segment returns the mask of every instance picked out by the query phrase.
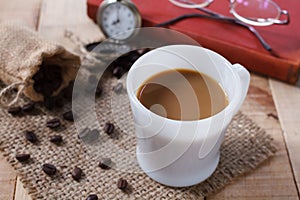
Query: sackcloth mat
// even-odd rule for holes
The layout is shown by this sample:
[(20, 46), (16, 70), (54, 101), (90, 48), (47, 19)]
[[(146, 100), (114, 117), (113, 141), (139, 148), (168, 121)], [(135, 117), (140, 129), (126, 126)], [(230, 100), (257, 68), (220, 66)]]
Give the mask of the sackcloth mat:
[[(154, 181), (141, 171), (135, 161), (136, 144), (133, 121), (125, 89), (119, 96), (112, 91), (112, 86), (121, 81), (124, 85), (125, 81), (112, 78), (108, 78), (104, 81), (102, 97), (96, 98), (96, 111), (101, 129), (99, 134), (108, 140), (105, 144), (85, 145), (79, 138), (74, 123), (61, 120), (63, 127), (55, 131), (45, 127), (46, 120), (55, 117), (60, 117), (63, 112), (71, 108), (67, 104), (62, 110), (46, 111), (41, 107), (37, 106), (38, 114), (27, 115), (20, 117), (13, 117), (4, 109), (0, 109), (0, 149), (7, 160), (15, 169), (19, 177), (32, 199), (67, 200), (85, 199), (90, 194), (97, 194), (100, 199), (197, 199), (216, 192), (231, 182), (235, 177), (254, 169), (260, 164), (276, 152), (274, 141), (266, 132), (245, 115), (240, 112), (235, 116), (228, 128), (221, 150), (220, 162), (214, 173), (205, 181), (195, 186), (180, 188), (173, 188), (162, 185)], [(115, 168), (104, 170), (98, 167), (99, 157), (110, 157), (114, 163), (122, 163)], [(41, 170), (44, 163), (54, 164), (59, 172), (53, 177), (48, 176)], [(38, 137), (38, 144), (32, 144), (24, 139), (25, 130), (34, 130)], [(116, 125), (115, 136), (109, 136), (103, 132), (103, 126), (108, 120)], [(72, 179), (71, 172), (76, 165), (83, 170), (84, 175), (79, 182)], [(21, 163), (15, 160), (16, 153), (31, 153), (31, 160), (27, 163)], [(127, 180), (130, 188), (125, 192), (117, 188), (116, 182), (120, 177)], [(49, 142), (49, 136), (59, 134), (63, 136), (64, 143), (58, 146)], [(100, 154), (89, 153), (94, 151)], [(115, 148), (109, 148), (112, 144)]]

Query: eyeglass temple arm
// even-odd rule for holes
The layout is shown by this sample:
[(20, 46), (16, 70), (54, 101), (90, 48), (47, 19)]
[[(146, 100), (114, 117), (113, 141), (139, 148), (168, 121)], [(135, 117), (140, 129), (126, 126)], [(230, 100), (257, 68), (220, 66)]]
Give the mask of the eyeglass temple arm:
[[(260, 34), (257, 32), (255, 28), (244, 23), (234, 18), (226, 17), (222, 15), (220, 15), (211, 11), (204, 9), (204, 10), (208, 11), (207, 14), (209, 14), (211, 15), (197, 14), (187, 14), (179, 16), (167, 21), (156, 25), (156, 27), (164, 27), (170, 25), (171, 25), (185, 19), (190, 18), (203, 18), (221, 20), (227, 22), (236, 24), (248, 29), (252, 34), (254, 34), (259, 41), (262, 45), (267, 51), (271, 52), (272, 50), (271, 46), (267, 44)], [(214, 13), (213, 15), (211, 14), (209, 13)], [(201, 11), (203, 9), (202, 7)]]

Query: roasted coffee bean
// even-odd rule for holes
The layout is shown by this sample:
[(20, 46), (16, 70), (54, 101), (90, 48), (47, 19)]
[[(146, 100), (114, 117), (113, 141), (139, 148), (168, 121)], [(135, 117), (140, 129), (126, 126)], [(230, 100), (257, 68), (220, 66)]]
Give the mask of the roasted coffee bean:
[(46, 163), (47, 164), (43, 164), (42, 169), (46, 174), (51, 176), (56, 174), (57, 170), (57, 169), (54, 165)]
[(61, 135), (54, 135), (50, 137), (50, 142), (51, 142), (57, 145), (61, 144), (63, 141), (63, 139)]
[(125, 180), (126, 179), (120, 178), (117, 183), (117, 187), (122, 190), (125, 190), (127, 188), (128, 184), (129, 183)]
[(52, 110), (55, 106), (55, 98), (53, 97), (44, 97), (44, 105), (47, 109)]
[(47, 121), (46, 124), (47, 127), (53, 129), (57, 128), (62, 125), (61, 124), (61, 123), (59, 119), (58, 118), (54, 118), (52, 119)]
[(63, 114), (63, 118), (68, 121), (74, 122), (74, 116), (72, 111), (68, 111), (64, 113)]
[(42, 70), (39, 70), (33, 77), (32, 79), (35, 81), (40, 81), (44, 79), (44, 74)]
[(124, 71), (122, 67), (118, 66), (114, 68), (112, 73), (114, 74), (112, 75), (119, 79), (121, 78), (124, 73)]
[(94, 84), (92, 85), (97, 84), (98, 80), (96, 76), (94, 75), (90, 75), (88, 78), (89, 85), (90, 84)]
[(34, 109), (35, 105), (33, 102), (29, 102), (31, 103), (28, 103), (22, 106), (22, 111), (26, 113), (30, 112)]
[(114, 128), (115, 128), (113, 124), (109, 122), (107, 122), (104, 127), (105, 134), (106, 132), (109, 136), (110, 135), (114, 132)]
[(137, 51), (133, 51), (131, 52), (130, 52), (128, 56), (130, 60), (132, 63), (136, 61), (140, 56), (140, 55)]
[(71, 175), (72, 173), (72, 178), (77, 181), (80, 180), (80, 179), (82, 175), (82, 169), (76, 166), (72, 171)]
[(28, 154), (18, 154), (17, 153), (16, 158), (19, 162), (24, 162), (30, 159), (30, 155)]
[(80, 139), (86, 137), (87, 134), (88, 136), (88, 134), (91, 130), (87, 127), (86, 127), (78, 134), (78, 138)]
[(79, 133), (78, 137), (86, 143), (92, 144), (93, 143), (97, 142), (98, 139), (100, 135), (99, 131), (96, 129), (90, 130), (89, 128), (85, 128), (84, 130)]
[(97, 96), (101, 96), (103, 92), (103, 89), (101, 85), (99, 84), (96, 89), (96, 94)]
[(17, 106), (16, 107), (12, 107), (8, 108), (8, 113), (9, 113), (14, 116), (15, 116), (21, 113), (22, 109), (21, 111), (21, 107)]
[(63, 98), (59, 96), (60, 97), (56, 97), (55, 100), (55, 107), (60, 108), (62, 108), (64, 106), (64, 102)]
[(101, 159), (98, 165), (100, 168), (105, 169), (110, 169), (112, 164), (112, 162), (110, 158), (104, 158), (102, 159)]
[(42, 87), (42, 95), (43, 93), (44, 97), (49, 97), (47, 98), (51, 97), (51, 96), (54, 90), (53, 87), (54, 86), (50, 83), (44, 83)]
[(70, 81), (69, 85), (65, 88), (62, 90), (62, 94), (64, 98), (68, 100), (72, 100), (73, 90), (74, 85), (74, 81)]
[(28, 141), (32, 143), (36, 143), (38, 140), (36, 134), (32, 131), (26, 131), (25, 133), (25, 137)]
[(123, 84), (121, 83), (116, 84), (113, 88), (113, 89), (116, 94), (120, 94), (122, 92), (123, 88)]
[(92, 194), (90, 195), (85, 199), (88, 200), (98, 200), (98, 196), (96, 194)]
[(34, 90), (38, 93), (42, 93), (43, 88), (41, 84), (37, 82), (35, 82), (33, 86)]

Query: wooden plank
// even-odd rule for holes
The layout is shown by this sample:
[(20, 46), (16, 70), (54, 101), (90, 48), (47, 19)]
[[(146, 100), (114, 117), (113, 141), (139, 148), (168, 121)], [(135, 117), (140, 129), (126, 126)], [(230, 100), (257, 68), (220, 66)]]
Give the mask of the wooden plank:
[(7, 163), (3, 155), (1, 153), (0, 155), (0, 186), (1, 184), (0, 191), (0, 200), (9, 200), (13, 199), (14, 195), (16, 180), (16, 174), (12, 167)]
[[(17, 23), (36, 29), (38, 23), (40, 10), (41, 0), (13, 0), (15, 1), (0, 0), (0, 22), (4, 22), (8, 21)], [(10, 200), (14, 199), (16, 183), (17, 177), (16, 179), (16, 174), (14, 170), (6, 161), (2, 154), (0, 154), (0, 200)], [(21, 198), (22, 200), (25, 198)]]
[(24, 1), (20, 0), (0, 0), (0, 22), (8, 21), (15, 22), (31, 27), (35, 29), (36, 29), (38, 22), (40, 10), (40, 6), (41, 0), (28, 0)]
[(16, 190), (15, 195), (15, 196), (14, 200), (32, 200), (32, 199), (28, 194), (26, 190), (26, 188), (25, 190), (22, 182), (21, 182), (19, 178), (17, 178)]
[(270, 80), (270, 84), (274, 98), (275, 103), (281, 123), (282, 126), (287, 147), (294, 174), (295, 182), (297, 183), (298, 191), (299, 193), (300, 183), (300, 88), (290, 85), (274, 80)]
[[(40, 35), (46, 39), (59, 43), (70, 50), (72, 51), (78, 46), (74, 46), (74, 43), (64, 36), (66, 30), (70, 31), (80, 39), (84, 45), (89, 43), (103, 40), (104, 36), (97, 26), (87, 17), (86, 10), (86, 0), (44, 0), (41, 6), (41, 13), (38, 26), (37, 28)], [(24, 188), (20, 180), (18, 178), (17, 182), (17, 186), (15, 196), (15, 200), (27, 200), (31, 199)]]
[[(268, 81), (266, 78), (260, 77), (255, 75), (251, 75), (251, 83), (249, 91), (241, 110), (246, 114), (260, 126), (264, 128), (268, 134), (271, 134), (277, 144), (278, 151), (274, 157), (266, 161), (255, 170), (236, 179), (217, 194), (209, 197), (206, 199), (257, 199), (298, 199), (297, 190), (293, 179), (293, 175), (291, 170), (282, 132), (279, 122), (275, 119), (277, 115)], [(271, 113), (274, 114), (274, 117), (267, 115)]]
[(87, 44), (100, 41), (104, 39), (104, 36), (97, 25), (87, 16), (87, 9), (86, 0), (44, 0), (41, 10), (41, 16), (38, 28), (40, 35), (48, 39), (59, 43), (66, 47), (70, 50), (74, 50), (76, 48), (76, 44), (69, 39), (65, 37), (65, 31), (71, 31), (74, 35), (78, 37), (83, 44)]

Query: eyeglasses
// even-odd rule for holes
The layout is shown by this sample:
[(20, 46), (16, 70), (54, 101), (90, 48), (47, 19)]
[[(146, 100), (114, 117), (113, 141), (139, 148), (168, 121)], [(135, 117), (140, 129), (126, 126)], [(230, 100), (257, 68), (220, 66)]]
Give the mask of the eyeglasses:
[(247, 29), (255, 35), (255, 36), (266, 50), (272, 53), (272, 49), (270, 45), (265, 42), (265, 41), (252, 25), (255, 26), (268, 26), (273, 24), (280, 25), (285, 25), (289, 23), (290, 19), (288, 11), (282, 9), (274, 2), (270, 0), (230, 0), (230, 13), (232, 13), (234, 17), (228, 17), (205, 8), (213, 2), (213, 0), (168, 0), (172, 3), (177, 6), (185, 8), (191, 8), (196, 9), (204, 13), (204, 14), (197, 13), (181, 15), (166, 22), (156, 25), (160, 27), (171, 25), (185, 19), (190, 18), (196, 18), (196, 17), (220, 20), (228, 23), (232, 23), (243, 27)]
[[(230, 0), (230, 13), (237, 19), (247, 24), (255, 26), (268, 26), (274, 24), (284, 25), (289, 23), (289, 14), (287, 10), (283, 10), (274, 2), (270, 0)], [(168, 0), (172, 3), (180, 7), (189, 8), (202, 8), (206, 7), (212, 3), (213, 3), (213, 0)], [(281, 18), (285, 16), (285, 19), (281, 19)]]

